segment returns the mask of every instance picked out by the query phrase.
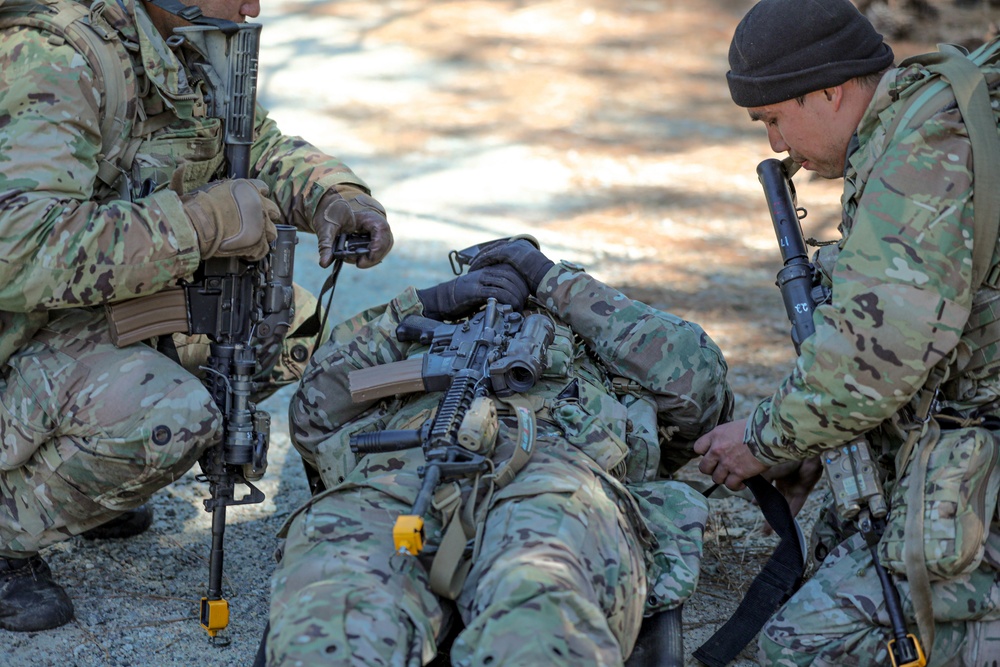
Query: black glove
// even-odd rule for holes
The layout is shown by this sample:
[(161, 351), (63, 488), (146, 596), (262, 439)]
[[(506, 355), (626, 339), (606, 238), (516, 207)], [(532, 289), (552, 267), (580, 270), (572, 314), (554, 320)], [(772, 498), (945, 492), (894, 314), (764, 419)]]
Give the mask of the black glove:
[(525, 281), (531, 295), (534, 295), (540, 282), (546, 273), (554, 266), (554, 262), (545, 256), (536, 246), (526, 239), (518, 239), (513, 241), (492, 246), (486, 248), (475, 257), (470, 264), (470, 271), (480, 270), (488, 266), (501, 265), (508, 265), (515, 268)]
[(423, 305), (424, 316), (434, 319), (455, 320), (463, 318), (473, 313), (486, 302), (489, 297), (495, 298), (499, 303), (508, 305), (518, 312), (522, 310), (529, 293), (527, 285), (518, 272), (506, 264), (499, 264), (474, 271), (435, 286), (417, 291), (418, 297)]

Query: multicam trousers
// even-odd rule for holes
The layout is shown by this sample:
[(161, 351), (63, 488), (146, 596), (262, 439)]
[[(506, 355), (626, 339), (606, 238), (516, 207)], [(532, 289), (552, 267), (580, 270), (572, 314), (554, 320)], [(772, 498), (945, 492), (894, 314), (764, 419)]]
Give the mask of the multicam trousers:
[[(893, 638), (880, 583), (861, 535), (855, 534), (830, 552), (814, 575), (764, 627), (759, 640), (759, 659), (762, 665), (844, 667), (888, 664), (887, 641)], [(935, 615), (935, 641), (929, 656), (928, 666), (997, 667), (1000, 663), (1000, 572), (987, 562), (967, 576), (932, 583), (932, 597)], [(902, 601), (904, 615), (912, 631), (916, 627), (907, 582), (901, 577), (895, 577)]]
[[(196, 374), (207, 356), (208, 344), (203, 337), (175, 336), (183, 367), (142, 342), (120, 349), (112, 345), (102, 309), (73, 309), (59, 312), (0, 372), (0, 556), (24, 557), (108, 521), (124, 511), (138, 506), (193, 466), (203, 451), (220, 438), (221, 414)], [(256, 400), (273, 393), (280, 385), (298, 381), (313, 340), (290, 337), (260, 351), (262, 389)], [(313, 311), (315, 300), (306, 291), (296, 289), (296, 326)]]
[[(282, 560), (272, 579), (271, 630), (268, 639), (268, 665), (274, 667), (340, 664), (418, 666), (431, 660), (448, 625), (458, 613), (465, 627), (452, 644), (450, 656), (453, 665), (621, 665), (639, 631), (646, 589), (642, 546), (624, 518), (620, 504), (590, 469), (585, 455), (569, 448), (556, 452), (543, 445), (489, 511), (482, 532), (482, 548), (455, 604), (430, 592), (426, 559), (395, 553), (392, 532), (395, 516), (409, 511), (410, 504), (367, 485), (331, 491), (298, 515), (290, 526)], [(391, 472), (397, 482), (409, 484), (398, 475), (414, 475), (415, 465), (404, 465), (399, 457)], [(561, 467), (562, 479), (552, 482), (554, 458), (569, 457)], [(545, 461), (545, 480), (532, 475), (532, 468)], [(440, 522), (427, 520), (427, 535), (440, 531)]]

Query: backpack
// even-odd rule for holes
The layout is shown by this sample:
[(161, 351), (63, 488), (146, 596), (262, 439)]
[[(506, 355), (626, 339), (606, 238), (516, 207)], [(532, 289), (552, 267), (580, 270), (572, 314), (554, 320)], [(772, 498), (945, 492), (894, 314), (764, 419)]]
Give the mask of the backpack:
[(56, 45), (68, 43), (85, 58), (93, 71), (102, 102), (100, 111), (101, 151), (97, 158), (99, 187), (108, 198), (130, 199), (125, 174), (129, 168), (139, 141), (132, 141), (131, 135), (139, 107), (138, 86), (131, 65), (131, 57), (119, 34), (104, 18), (105, 0), (97, 0), (89, 7), (73, 0), (0, 0), (0, 30), (19, 27), (36, 28), (50, 33), (49, 42)]
[[(956, 357), (954, 352), (933, 368), (923, 389), (917, 395), (916, 422), (896, 457), (897, 478), (887, 527), (879, 544), (879, 557), (888, 567), (906, 576), (921, 640), (929, 650), (934, 644), (934, 621), (930, 581), (966, 575), (978, 566), (997, 510), (997, 496), (1000, 489), (1000, 440), (994, 430), (962, 427), (942, 434), (933, 407), (938, 390), (952, 373)], [(995, 290), (1000, 288), (1000, 265), (992, 264), (1000, 226), (1000, 106), (991, 100), (991, 87), (1000, 76), (1000, 38), (996, 38), (970, 53), (953, 45), (939, 45), (939, 51), (906, 59), (898, 67), (917, 65), (929, 72), (926, 85), (911, 98), (886, 134), (923, 113), (934, 112), (953, 96), (961, 113), (972, 148), (974, 191), (973, 289), (978, 299), (983, 285)], [(970, 359), (962, 361), (961, 372), (991, 373), (1000, 362), (995, 344), (1000, 337), (1000, 322), (989, 312), (962, 333), (977, 345)]]

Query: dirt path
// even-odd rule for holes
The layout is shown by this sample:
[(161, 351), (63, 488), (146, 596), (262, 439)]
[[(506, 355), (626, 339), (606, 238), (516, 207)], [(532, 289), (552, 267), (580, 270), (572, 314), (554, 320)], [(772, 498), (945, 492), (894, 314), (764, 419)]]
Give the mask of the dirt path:
[[(775, 387), (792, 357), (788, 328), (773, 281), (779, 259), (754, 168), (767, 154), (762, 135), (730, 101), (724, 81), (728, 40), (750, 0), (394, 0), (382, 2), (265, 2), (259, 95), (286, 132), (300, 134), (343, 158), (365, 178), (388, 209), (398, 243), (387, 262), (369, 272), (344, 271), (334, 313), (342, 317), (391, 297), (406, 283), (427, 285), (447, 277), (447, 250), (513, 232), (532, 232), (552, 257), (576, 260), (632, 296), (703, 324), (727, 355), (740, 416)], [(307, 498), (300, 465), (285, 436), (287, 390), (263, 405), (275, 416), (271, 466), (262, 484), (267, 502), (230, 510), (226, 567), (233, 613), (227, 648), (210, 647), (194, 616), (207, 579), (210, 516), (200, 507), (208, 489), (190, 474), (154, 497), (157, 518), (151, 532), (133, 540), (96, 543), (73, 539), (44, 554), (76, 604), (78, 621), (54, 632), (25, 635), (0, 632), (0, 665), (133, 667), (250, 665), (266, 618), (273, 535), (290, 512)], [(700, 590), (685, 608), (685, 641), (688, 654), (726, 619), (774, 544), (762, 535), (758, 511), (741, 498), (714, 500)], [(835, 234), (840, 189), (834, 182), (799, 182), (799, 201), (809, 209), (806, 234), (828, 239)], [(956, 21), (983, 27), (999, 12), (985, 4), (934, 21), (934, 36), (918, 24), (912, 34), (918, 41), (893, 43), (900, 57), (925, 50), (941, 38), (955, 41), (971, 29), (951, 27)], [(316, 268), (312, 239), (303, 239), (297, 258), (299, 282), (318, 291), (324, 277)], [(735, 664), (756, 665), (748, 652)]]

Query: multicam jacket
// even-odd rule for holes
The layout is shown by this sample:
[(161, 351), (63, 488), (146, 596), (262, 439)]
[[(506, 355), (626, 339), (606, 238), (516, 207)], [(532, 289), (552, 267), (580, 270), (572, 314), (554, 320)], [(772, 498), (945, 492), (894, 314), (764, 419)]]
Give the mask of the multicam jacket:
[[(996, 265), (975, 295), (972, 284), (973, 193), (972, 148), (956, 103), (924, 108), (900, 120), (907, 103), (923, 90), (927, 71), (914, 64), (885, 75), (858, 127), (856, 147), (848, 158), (842, 204), (844, 211), (839, 244), (820, 251), (817, 261), (833, 294), (830, 303), (817, 307), (814, 317), (817, 332), (803, 343), (796, 366), (774, 395), (760, 402), (749, 420), (745, 438), (758, 459), (768, 464), (801, 459), (850, 440), (883, 424), (890, 445), (903, 439), (894, 424), (922, 388), (930, 372), (941, 359), (957, 352), (957, 364), (944, 393), (944, 405), (964, 415), (999, 415), (1000, 380), (996, 344), (984, 335), (998, 319), (990, 305), (998, 298)], [(997, 116), (1000, 66), (984, 69)], [(1000, 184), (974, 184), (978, 187), (999, 188)]]
[[(196, 234), (181, 205), (179, 194), (225, 176), (220, 120), (206, 117), (203, 83), (187, 64), (193, 55), (186, 46), (169, 47), (136, 0), (97, 1), (91, 9), (92, 21), (115, 34), (125, 48), (118, 48), (122, 65), (140, 98), (133, 136), (142, 137), (130, 172), (131, 201), (110, 195), (97, 179), (102, 143), (100, 127), (105, 104), (103, 78), (85, 58), (56, 33), (29, 27), (11, 27), (0, 30), (0, 363), (4, 362), (48, 320), (47, 310), (92, 306), (156, 292), (193, 272), (201, 259)], [(324, 154), (301, 139), (282, 135), (263, 109), (258, 106), (250, 175), (265, 181), (288, 223), (308, 232), (312, 215), (326, 189), (347, 182), (368, 189), (342, 162)], [(75, 0), (43, 0), (57, 7)]]

